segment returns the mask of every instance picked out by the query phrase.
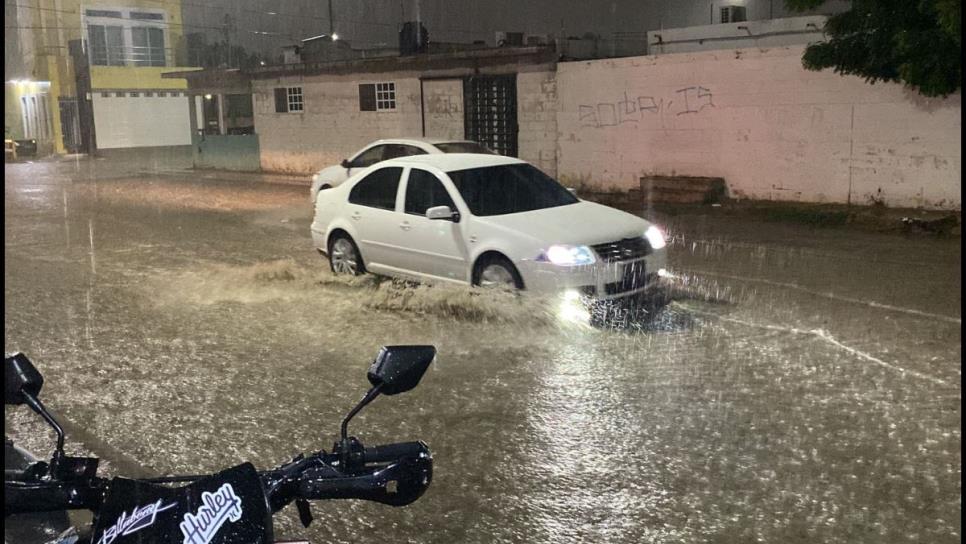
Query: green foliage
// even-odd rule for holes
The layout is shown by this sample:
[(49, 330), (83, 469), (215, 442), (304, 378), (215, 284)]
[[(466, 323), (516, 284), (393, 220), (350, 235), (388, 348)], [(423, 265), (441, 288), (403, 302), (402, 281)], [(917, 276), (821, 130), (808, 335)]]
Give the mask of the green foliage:
[[(961, 89), (961, 0), (853, 0), (851, 10), (830, 16), (824, 28), (828, 41), (810, 45), (803, 56), (803, 64), (807, 69), (818, 70), (832, 67), (836, 73), (858, 75), (870, 83), (880, 81), (903, 82), (926, 96), (945, 96)], [(814, 9), (823, 4), (825, 0), (784, 0), (790, 9), (802, 11)]]
[(191, 66), (200, 66), (206, 68), (251, 68), (259, 65), (260, 57), (255, 53), (250, 53), (242, 47), (237, 45), (229, 47), (227, 41), (221, 41), (209, 43), (204, 35), (200, 33), (192, 33), (187, 35), (188, 60)]

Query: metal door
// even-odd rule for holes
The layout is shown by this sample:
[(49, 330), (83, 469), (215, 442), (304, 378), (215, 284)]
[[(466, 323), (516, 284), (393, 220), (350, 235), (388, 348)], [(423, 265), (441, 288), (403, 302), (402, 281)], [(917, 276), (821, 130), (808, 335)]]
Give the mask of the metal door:
[(518, 150), (517, 134), (518, 130), (517, 115), (516, 74), (496, 76), (469, 76), (464, 81), (465, 138), (485, 145), (500, 154), (510, 156), (517, 156)]
[(77, 99), (73, 97), (59, 97), (60, 121), (64, 146), (69, 153), (76, 153), (81, 149), (82, 143), (80, 133)]

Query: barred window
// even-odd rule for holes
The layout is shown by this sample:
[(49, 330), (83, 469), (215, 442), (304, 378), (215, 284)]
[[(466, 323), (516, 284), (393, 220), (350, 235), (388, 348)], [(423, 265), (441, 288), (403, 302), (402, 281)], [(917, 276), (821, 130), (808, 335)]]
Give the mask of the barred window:
[(360, 111), (395, 111), (396, 105), (395, 86), (394, 82), (384, 82), (386, 83), (366, 84), (359, 84)]
[(285, 87), (274, 89), (275, 101), (275, 110), (278, 113), (293, 112), (302, 112), (304, 108), (304, 103), (302, 89), (301, 87)]
[(385, 83), (376, 83), (376, 107), (377, 111), (395, 110), (396, 106), (395, 86), (394, 82), (389, 82)]
[(299, 112), (303, 111), (303, 102), (302, 87), (288, 87), (287, 92), (288, 112)]

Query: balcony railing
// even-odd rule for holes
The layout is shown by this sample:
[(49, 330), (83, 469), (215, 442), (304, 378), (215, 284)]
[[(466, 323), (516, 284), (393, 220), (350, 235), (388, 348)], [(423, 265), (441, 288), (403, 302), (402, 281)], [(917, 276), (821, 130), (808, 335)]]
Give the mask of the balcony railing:
[(88, 43), (88, 59), (91, 66), (150, 66), (159, 67), (183, 65), (182, 56), (177, 48), (171, 47), (166, 48), (147, 46), (134, 46), (92, 47)]

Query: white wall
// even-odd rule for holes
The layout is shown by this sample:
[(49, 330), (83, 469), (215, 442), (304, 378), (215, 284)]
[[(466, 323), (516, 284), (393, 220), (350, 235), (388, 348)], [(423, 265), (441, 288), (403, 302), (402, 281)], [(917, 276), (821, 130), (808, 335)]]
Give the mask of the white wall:
[(856, 77), (843, 77), (830, 71), (810, 72), (801, 67), (802, 46), (761, 50), (735, 50), (560, 63), (557, 74), (558, 177), (569, 183), (594, 185), (621, 191), (638, 187), (640, 177), (649, 174), (724, 177), (733, 195), (746, 198), (867, 204), (876, 200), (891, 206), (959, 209), (961, 205), (961, 95), (929, 101), (895, 84), (870, 85)]
[[(422, 132), (419, 79), (412, 73), (362, 74), (295, 77), (253, 81), (255, 126), (260, 138), (261, 165), (263, 169), (277, 172), (308, 173), (339, 162), (375, 139), (398, 137), (419, 137)], [(360, 111), (359, 83), (395, 82), (396, 106), (395, 111)], [(273, 88), (299, 85), (303, 88), (304, 111), (300, 113), (275, 113)]]
[[(338, 163), (374, 140), (384, 138), (423, 136), (423, 107), (425, 107), (425, 136), (464, 139), (463, 78), (429, 79), (423, 81), (421, 98), (419, 74), (415, 72), (388, 73), (364, 73), (344, 75), (298, 76), (253, 81), (255, 126), (260, 138), (261, 165), (264, 170), (305, 174)], [(518, 127), (518, 155), (553, 175), (556, 171), (556, 84), (554, 72), (543, 66), (520, 66), (517, 76)], [(359, 83), (395, 82), (396, 92), (396, 111), (359, 111)], [(274, 87), (302, 86), (305, 111), (299, 113), (275, 113)]]
[(551, 176), (557, 175), (557, 122), (556, 118), (557, 104), (557, 84), (554, 72), (546, 71), (522, 72), (517, 75), (518, 130), (518, 153), (519, 157), (532, 163)]
[(807, 16), (768, 20), (750, 21), (735, 23), (717, 24), (667, 29), (647, 32), (648, 53), (652, 55), (712, 50), (744, 48), (759, 48), (794, 45), (803, 45), (826, 40), (822, 30), (827, 19), (823, 16)]
[(423, 82), (423, 98), (425, 121), (425, 136), (442, 138), (463, 139), (465, 135), (464, 122), (464, 95), (462, 79), (445, 79), (441, 80), (427, 80)]
[[(187, 145), (191, 144), (189, 106), (189, 99), (183, 91), (177, 92), (177, 96), (172, 96), (173, 91), (166, 91), (166, 97), (147, 97), (144, 90), (124, 91), (124, 97), (118, 97), (114, 91), (96, 91), (92, 93), (96, 140), (98, 149)], [(139, 97), (130, 97), (131, 92), (139, 93)]]

